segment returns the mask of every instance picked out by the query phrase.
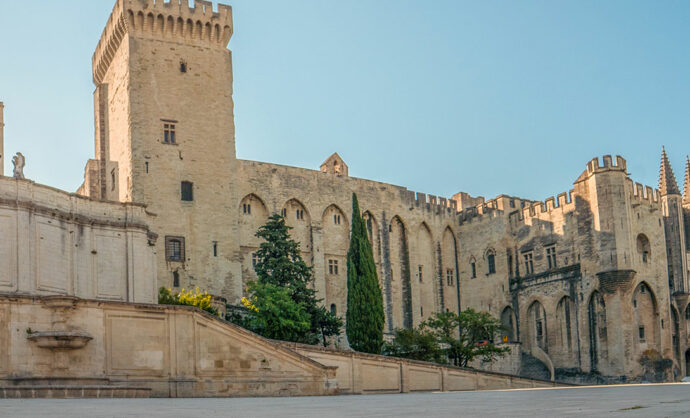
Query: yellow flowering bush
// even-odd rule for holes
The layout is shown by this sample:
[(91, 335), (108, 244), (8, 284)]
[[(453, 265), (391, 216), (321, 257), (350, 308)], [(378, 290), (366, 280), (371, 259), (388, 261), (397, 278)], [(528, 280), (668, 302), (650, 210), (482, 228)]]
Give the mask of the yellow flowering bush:
[(159, 290), (159, 295), (158, 300), (159, 304), (179, 305), (194, 306), (205, 311), (217, 316), (220, 315), (218, 311), (211, 303), (212, 296), (206, 291), (201, 292), (197, 286), (195, 290), (185, 290), (184, 288), (178, 293), (173, 293), (170, 288), (161, 287)]
[(258, 312), (258, 309), (255, 305), (250, 299), (246, 297), (242, 297), (241, 299), (241, 303), (249, 310), (254, 312)]

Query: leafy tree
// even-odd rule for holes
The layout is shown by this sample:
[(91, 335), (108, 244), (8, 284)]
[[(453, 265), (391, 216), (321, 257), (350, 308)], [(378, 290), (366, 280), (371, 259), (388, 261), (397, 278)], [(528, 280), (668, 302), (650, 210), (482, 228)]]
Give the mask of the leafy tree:
[[(316, 344), (321, 340), (326, 346), (327, 337), (339, 334), (343, 324), (342, 320), (321, 306), (322, 299), (317, 299), (313, 285), (312, 268), (305, 263), (300, 254), (299, 244), (289, 237), (289, 227), (282, 216), (275, 214), (268, 218), (268, 222), (257, 230), (256, 236), (264, 240), (256, 254), (258, 259), (255, 269), (259, 286), (250, 284), (249, 289), (251, 302), (260, 309), (256, 311), (250, 311), (245, 321), (251, 327), (260, 323), (264, 325), (253, 330), (265, 336), (283, 335), (283, 337), (269, 337), (310, 344)], [(299, 324), (301, 315), (296, 315), (300, 306), (304, 309), (309, 325), (306, 331), (297, 326), (288, 332), (268, 328), (281, 324), (270, 317), (280, 315), (281, 309), (286, 309), (283, 315)], [(270, 285), (285, 290), (295, 305), (289, 305), (282, 299), (284, 295), (266, 286)], [(272, 298), (275, 297), (281, 299), (276, 301), (266, 300), (259, 302), (259, 298)], [(265, 315), (267, 318), (257, 319)]]
[[(476, 358), (489, 362), (493, 361), (509, 352), (510, 348), (496, 346), (493, 342), (493, 337), (499, 334), (503, 328), (499, 320), (484, 312), (478, 312), (469, 308), (458, 314), (451, 312), (436, 313), (417, 328), (412, 330), (396, 330), (395, 339), (385, 348), (386, 354), (415, 359), (428, 358), (434, 359), (438, 357), (438, 351), (442, 352), (441, 361), (433, 360), (427, 360), (446, 364), (448, 358), (455, 366), (467, 367), (470, 362)], [(413, 333), (431, 335), (437, 346), (434, 346), (418, 338), (413, 340)]]
[(219, 313), (217, 309), (211, 305), (212, 296), (206, 292), (201, 292), (198, 287), (193, 292), (191, 289), (187, 291), (183, 288), (180, 293), (173, 293), (171, 289), (163, 287), (159, 288), (158, 304), (195, 306), (205, 311), (217, 316)]
[(437, 340), (436, 335), (426, 328), (421, 327), (410, 329), (396, 329), (394, 339), (390, 342), (383, 344), (382, 351), (384, 355), (438, 363), (442, 364), (446, 363), (445, 354), (441, 348)]
[(290, 289), (268, 283), (256, 282), (251, 282), (248, 287), (251, 295), (249, 298), (243, 297), (242, 302), (248, 310), (249, 314), (244, 319), (243, 326), (267, 338), (286, 341), (301, 342), (308, 333), (311, 325), (310, 318), (303, 303), (295, 302), (292, 298)]
[(347, 299), (346, 332), (350, 346), (357, 351), (380, 354), (383, 342), (384, 315), (382, 295), (378, 279), (371, 246), (365, 224), (360, 213), (357, 196), (353, 193), (352, 203), (353, 207), (351, 239), (347, 257)]
[(505, 355), (510, 349), (506, 347), (498, 347), (493, 342), (494, 336), (498, 335), (503, 328), (499, 320), (486, 312), (478, 312), (469, 307), (459, 314), (451, 312), (436, 313), (424, 323), (435, 333), (439, 342), (445, 346), (448, 357), (456, 366), (467, 367), (468, 363), (478, 357), (485, 361), (490, 362)]

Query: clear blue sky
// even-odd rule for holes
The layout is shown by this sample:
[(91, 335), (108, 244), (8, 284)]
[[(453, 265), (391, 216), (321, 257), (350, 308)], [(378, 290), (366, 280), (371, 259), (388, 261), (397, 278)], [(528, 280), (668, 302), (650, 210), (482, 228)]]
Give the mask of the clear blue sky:
[[(459, 191), (490, 197), (504, 193), (540, 200), (568, 189), (591, 157), (617, 153), (627, 158), (630, 174), (637, 181), (656, 186), (661, 144), (665, 144), (681, 184), (686, 153), (690, 153), (690, 1), (530, 1), (292, 0), (233, 0), (235, 34), (228, 47), (233, 50), (237, 157), (317, 169), (326, 157), (337, 150), (350, 166), (350, 175), (406, 186), (412, 190), (447, 196)], [(27, 156), (26, 176), (36, 181), (73, 191), (82, 183), (84, 163), (93, 155), (91, 56), (115, 0), (0, 0), (0, 100), (5, 102), (5, 151), (8, 156), (20, 150)], [(12, 168), (8, 157), (5, 164), (6, 173)]]

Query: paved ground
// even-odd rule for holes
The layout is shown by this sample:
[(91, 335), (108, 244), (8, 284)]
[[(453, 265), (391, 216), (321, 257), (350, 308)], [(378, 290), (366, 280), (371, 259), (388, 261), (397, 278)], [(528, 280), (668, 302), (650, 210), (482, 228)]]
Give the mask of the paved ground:
[(629, 385), (547, 389), (472, 392), (403, 394), (325, 397), (275, 398), (170, 399), (0, 400), (0, 417), (145, 417), (150, 418), (167, 417), (236, 417), (241, 418), (264, 417), (457, 417), (557, 417), (581, 416), (644, 417), (690, 417), (690, 384), (666, 384), (662, 385)]

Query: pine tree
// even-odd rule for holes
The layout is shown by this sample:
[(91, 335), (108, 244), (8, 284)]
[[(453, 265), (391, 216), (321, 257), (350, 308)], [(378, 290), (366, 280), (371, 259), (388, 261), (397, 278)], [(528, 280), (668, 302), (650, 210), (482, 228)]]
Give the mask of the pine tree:
[[(282, 335), (280, 330), (267, 329), (273, 324), (278, 324), (277, 321), (262, 320), (264, 328), (254, 330), (265, 336), (287, 335), (290, 341), (315, 344), (321, 340), (325, 346), (327, 337), (339, 334), (344, 322), (321, 306), (322, 299), (317, 299), (313, 285), (312, 268), (305, 263), (300, 254), (299, 244), (289, 236), (290, 227), (285, 224), (285, 219), (277, 213), (268, 218), (268, 222), (257, 230), (256, 236), (264, 240), (256, 254), (258, 259), (255, 269), (258, 286), (250, 285), (250, 289), (258, 290), (270, 286), (286, 289), (295, 305), (289, 304), (282, 300), (280, 304), (269, 301), (256, 301), (264, 304), (263, 308), (250, 314), (256, 316), (281, 316), (281, 306), (287, 309), (284, 315), (291, 318), (302, 318), (299, 307), (303, 307), (310, 326), (301, 332), (297, 325), (294, 332)], [(267, 298), (282, 296), (274, 292), (263, 292), (262, 297)], [(253, 302), (260, 292), (252, 292)], [(297, 319), (294, 324), (301, 324)], [(269, 313), (267, 309), (274, 311)]]
[(383, 299), (379, 284), (371, 246), (364, 221), (361, 216), (356, 194), (353, 193), (353, 207), (351, 240), (347, 258), (347, 286), (348, 290), (347, 299), (346, 332), (350, 346), (357, 351), (380, 354), (383, 341), (384, 316)]

